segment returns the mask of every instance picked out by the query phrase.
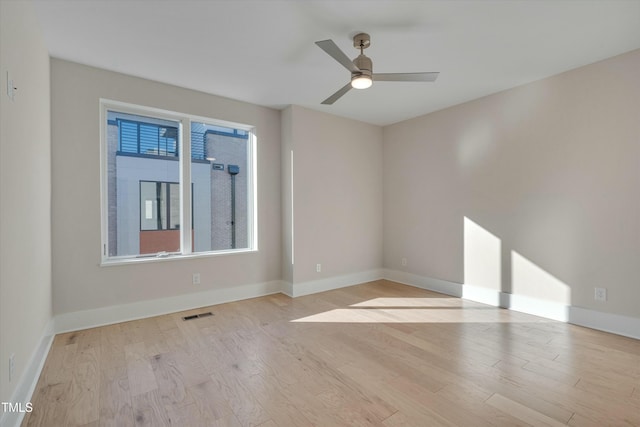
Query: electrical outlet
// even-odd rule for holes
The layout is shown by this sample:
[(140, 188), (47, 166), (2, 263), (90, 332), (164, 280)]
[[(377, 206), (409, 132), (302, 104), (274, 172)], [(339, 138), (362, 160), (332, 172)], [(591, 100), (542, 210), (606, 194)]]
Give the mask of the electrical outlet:
[(402, 258), (401, 261), (402, 266), (407, 266), (407, 258)]
[(321, 272), (322, 268), (321, 264), (317, 263), (319, 264), (316, 264), (316, 272), (319, 272), (317, 273)]
[(195, 285), (199, 285), (201, 284), (201, 280), (200, 273), (193, 273), (192, 278), (192, 284)]
[(607, 300), (607, 292), (606, 288), (594, 288), (594, 299), (597, 301), (601, 301), (606, 302)]
[(15, 374), (15, 354), (11, 354), (11, 355), (9, 359), (9, 382), (11, 382)]

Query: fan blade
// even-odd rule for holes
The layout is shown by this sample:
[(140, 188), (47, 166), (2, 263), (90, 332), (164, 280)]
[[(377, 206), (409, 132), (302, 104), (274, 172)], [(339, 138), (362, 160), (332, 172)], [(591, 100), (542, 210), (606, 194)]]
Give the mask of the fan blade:
[(321, 104), (330, 105), (332, 104), (349, 91), (352, 87), (350, 82), (347, 84), (332, 95), (323, 101)]
[(373, 73), (373, 81), (394, 81), (417, 82), (430, 82), (435, 81), (439, 74), (439, 72), (423, 72), (419, 73)]
[(361, 71), (333, 41), (329, 39), (330, 40), (318, 41), (314, 43), (318, 46), (338, 62), (341, 64), (351, 72), (359, 72)]

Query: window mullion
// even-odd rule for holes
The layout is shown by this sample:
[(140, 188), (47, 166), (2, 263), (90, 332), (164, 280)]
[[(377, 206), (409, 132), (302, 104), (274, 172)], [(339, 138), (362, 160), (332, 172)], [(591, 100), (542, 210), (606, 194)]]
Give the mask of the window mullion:
[(191, 184), (191, 126), (189, 118), (182, 118), (181, 123), (180, 160), (180, 203), (181, 207), (180, 214), (181, 251), (184, 255), (192, 253), (193, 244), (192, 239), (192, 206), (191, 201), (192, 197)]

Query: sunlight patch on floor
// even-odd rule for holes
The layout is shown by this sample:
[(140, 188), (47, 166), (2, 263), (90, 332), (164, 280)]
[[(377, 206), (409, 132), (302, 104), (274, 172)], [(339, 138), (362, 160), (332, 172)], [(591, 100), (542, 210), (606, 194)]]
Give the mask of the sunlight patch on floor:
[(405, 308), (414, 307), (460, 307), (465, 305), (465, 301), (459, 298), (401, 298), (381, 297), (350, 305), (350, 307), (401, 307)]
[(342, 323), (527, 323), (544, 321), (546, 320), (518, 313), (510, 312), (506, 310), (456, 298), (376, 298), (354, 304), (346, 308), (337, 308), (297, 319), (291, 322)]

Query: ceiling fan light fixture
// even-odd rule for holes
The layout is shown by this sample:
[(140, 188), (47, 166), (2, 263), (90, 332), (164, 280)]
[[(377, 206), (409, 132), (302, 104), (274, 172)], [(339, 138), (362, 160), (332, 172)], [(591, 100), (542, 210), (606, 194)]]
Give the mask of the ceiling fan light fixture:
[(370, 76), (364, 74), (360, 74), (358, 75), (354, 75), (352, 78), (351, 82), (351, 86), (355, 89), (366, 89), (372, 86), (372, 80)]
[[(358, 57), (353, 60), (354, 65), (361, 71), (352, 73), (351, 86), (356, 89), (366, 89), (372, 86), (372, 74), (373, 68), (371, 59), (362, 53)], [(361, 43), (360, 49), (364, 49), (364, 47)]]

